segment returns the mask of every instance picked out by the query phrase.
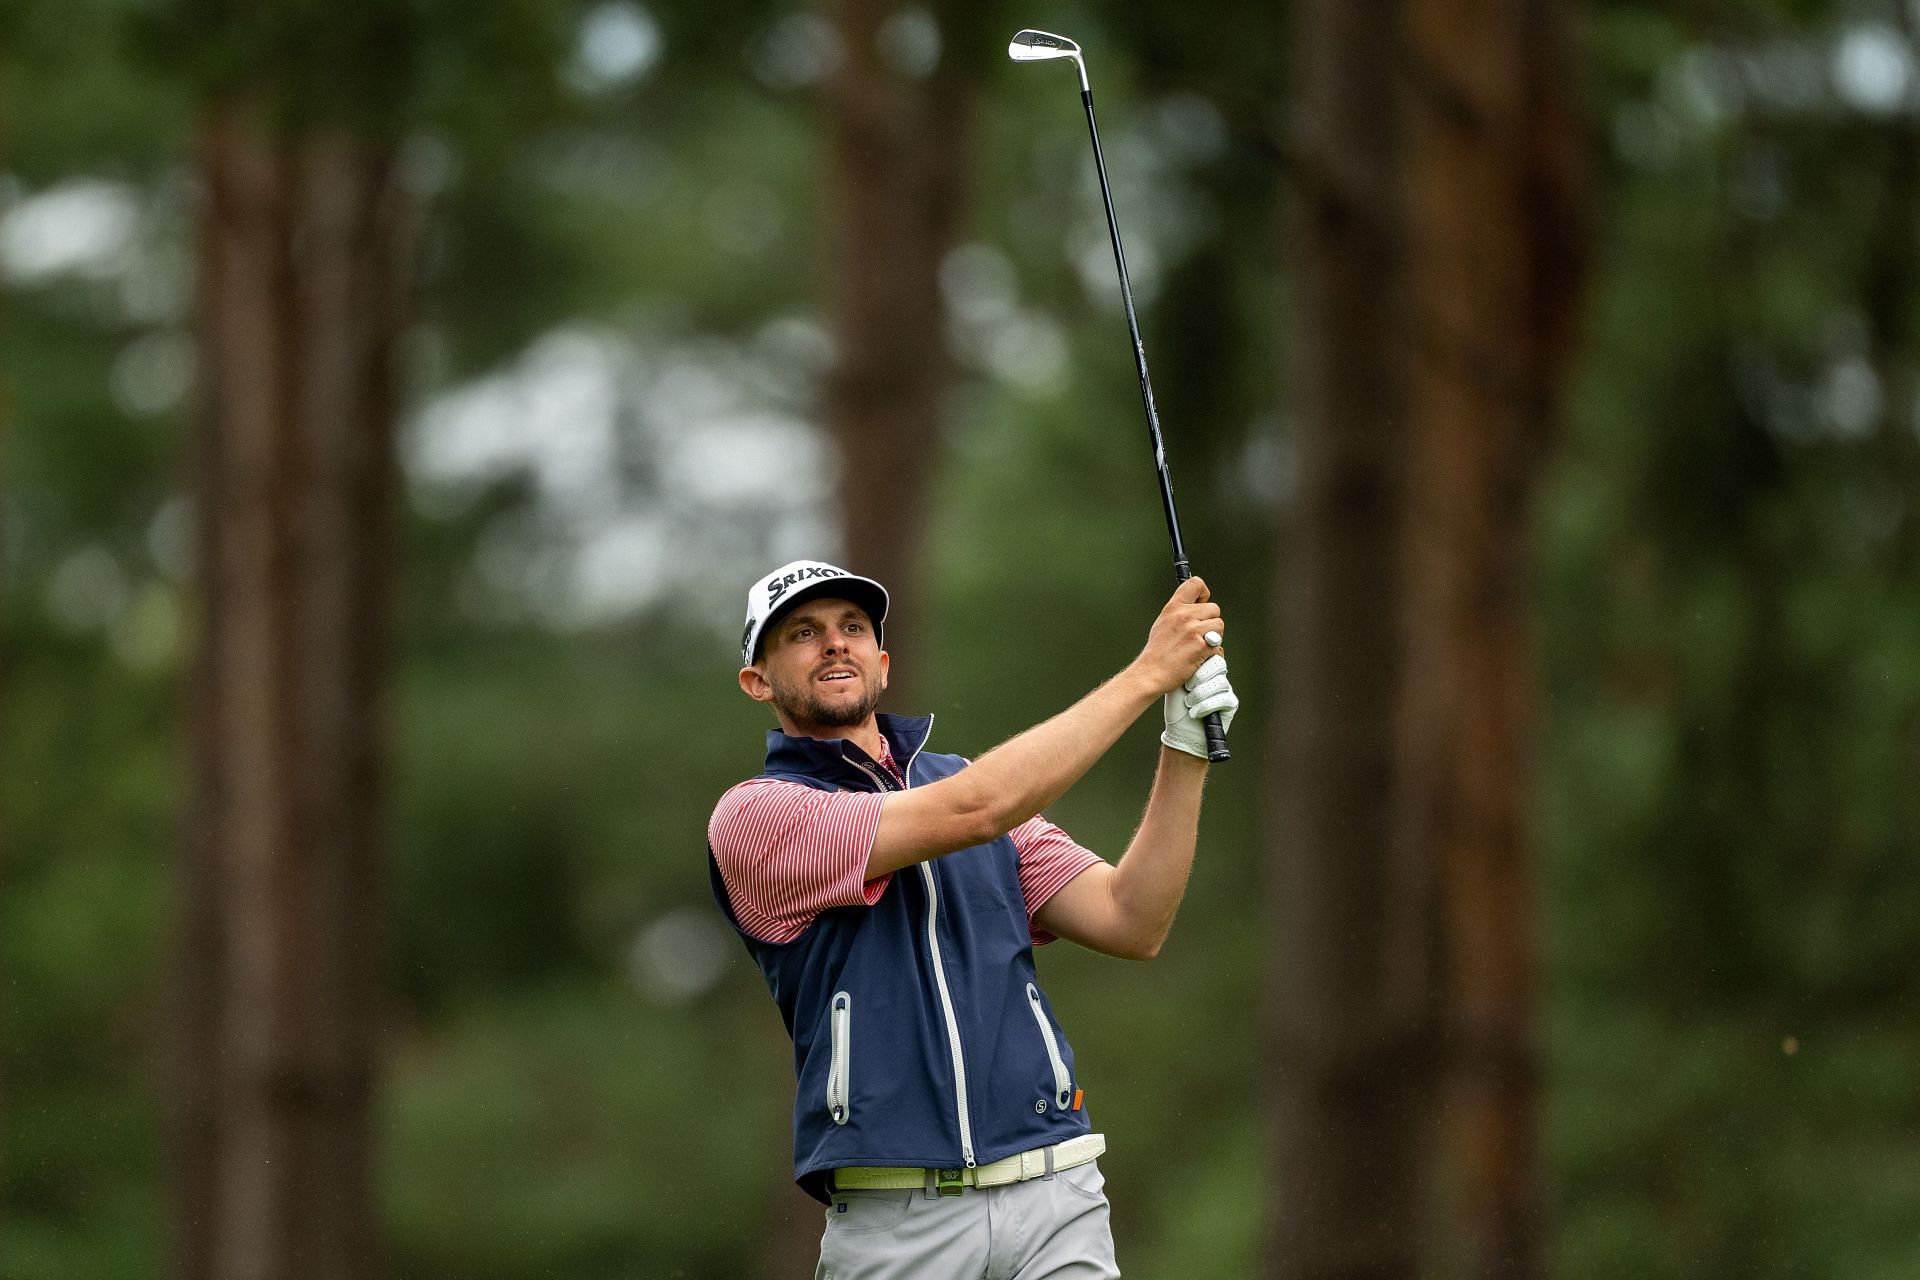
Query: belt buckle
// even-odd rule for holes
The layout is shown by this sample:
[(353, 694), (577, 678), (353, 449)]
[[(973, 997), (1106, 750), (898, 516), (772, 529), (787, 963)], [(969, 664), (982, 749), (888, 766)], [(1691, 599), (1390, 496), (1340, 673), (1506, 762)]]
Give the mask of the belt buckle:
[(942, 1169), (934, 1171), (934, 1176), (937, 1193), (942, 1196), (956, 1196), (962, 1194), (965, 1186), (963, 1169)]

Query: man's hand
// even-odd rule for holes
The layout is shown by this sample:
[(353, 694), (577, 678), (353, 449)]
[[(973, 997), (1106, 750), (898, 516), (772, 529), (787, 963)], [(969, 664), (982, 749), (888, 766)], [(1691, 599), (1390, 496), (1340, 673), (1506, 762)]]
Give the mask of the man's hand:
[(1219, 606), (1211, 602), (1205, 582), (1196, 576), (1180, 584), (1152, 626), (1145, 648), (1130, 667), (1146, 681), (1156, 697), (1179, 689), (1216, 650), (1206, 637), (1211, 631), (1217, 640), (1224, 637), (1225, 625)]
[(1223, 731), (1229, 729), (1240, 702), (1228, 681), (1226, 660), (1217, 653), (1207, 659), (1183, 686), (1167, 693), (1163, 701), (1165, 727), (1161, 740), (1166, 745), (1205, 760), (1209, 757), (1204, 723), (1205, 717), (1217, 711), (1221, 716)]

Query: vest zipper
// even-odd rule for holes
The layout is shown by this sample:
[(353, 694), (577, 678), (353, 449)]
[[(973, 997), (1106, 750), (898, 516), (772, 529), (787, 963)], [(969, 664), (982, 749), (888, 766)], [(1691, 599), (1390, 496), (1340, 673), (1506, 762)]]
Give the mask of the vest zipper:
[(850, 994), (841, 990), (832, 997), (830, 1022), (831, 1034), (831, 1055), (827, 1086), (827, 1106), (834, 1123), (844, 1126), (849, 1120), (850, 1086), (849, 1074), (850, 1060)]
[(1053, 1074), (1056, 1101), (1059, 1108), (1064, 1111), (1069, 1107), (1072, 1098), (1070, 1077), (1059, 1049), (1056, 1037), (1044, 1010), (1036, 985), (1030, 982), (1025, 985), (1031, 1010), (1037, 1022), (1044, 1041)]
[[(963, 1050), (937, 937), (938, 892), (932, 868), (928, 861), (918, 864), (928, 896), (927, 937), (948, 1035), (950, 1054), (955, 1076), (955, 1097), (964, 1165), (968, 1168), (977, 1167), (972, 1140)], [(862, 764), (860, 768), (876, 781), (883, 791), (905, 789), (891, 783), (882, 772)], [(912, 763), (919, 753), (917, 747), (902, 772), (910, 786)]]
[(934, 965), (936, 980), (943, 1005), (956, 1081), (956, 1103), (961, 1134), (963, 1159), (967, 1169), (976, 1167), (971, 1137), (965, 1070), (959, 1033), (937, 940), (936, 927), (938, 895), (931, 866), (925, 861), (919, 864), (928, 894), (927, 934)]

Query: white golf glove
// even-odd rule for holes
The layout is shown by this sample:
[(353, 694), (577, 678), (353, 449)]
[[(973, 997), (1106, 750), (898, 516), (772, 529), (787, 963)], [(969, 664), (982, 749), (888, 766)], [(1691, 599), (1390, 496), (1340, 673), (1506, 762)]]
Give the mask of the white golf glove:
[(1217, 653), (1205, 660), (1185, 685), (1166, 694), (1162, 704), (1165, 726), (1161, 741), (1168, 746), (1204, 759), (1208, 757), (1204, 718), (1215, 711), (1221, 713), (1223, 728), (1229, 727), (1240, 703), (1228, 680), (1226, 660)]

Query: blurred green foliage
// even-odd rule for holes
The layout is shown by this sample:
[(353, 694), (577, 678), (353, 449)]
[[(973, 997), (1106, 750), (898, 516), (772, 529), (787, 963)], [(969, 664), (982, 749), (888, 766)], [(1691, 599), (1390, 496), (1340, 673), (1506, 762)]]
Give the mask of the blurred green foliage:
[[(1538, 515), (1546, 1142), (1557, 1270), (1566, 1277), (1902, 1277), (1920, 1272), (1915, 941), (1920, 928), (1920, 624), (1912, 277), (1913, 40), (1892, 6), (1756, 2), (1684, 21), (1661, 6), (1610, 3), (1587, 11), (1587, 102), (1603, 200), (1588, 341)], [(758, 975), (716, 924), (699, 844), (712, 800), (757, 767), (762, 718), (732, 687), (737, 598), (767, 542), (682, 495), (661, 455), (642, 452), (614, 476), (625, 510), (679, 512), (672, 556), (714, 555), (710, 585), (587, 619), (542, 611), (538, 589), (561, 576), (534, 468), (413, 482), (394, 697), (391, 894), (392, 1038), (380, 1138), (395, 1274), (412, 1277), (745, 1275), (786, 1179), (790, 1060)], [(153, 1275), (164, 1250), (168, 974), (184, 796), (180, 687), (194, 632), (187, 474), (193, 103), (202, 90), (272, 69), (326, 70), (282, 29), (218, 26), (222, 41), (194, 43), (222, 7), (32, 0), (3, 10), (0, 362), (8, 415), (0, 521), (0, 1273), (12, 1278)], [(1269, 666), (1289, 500), (1284, 248), (1277, 231), (1286, 39), (1268, 11), (1221, 3), (1244, 48), (1189, 47), (1159, 14), (1049, 10), (1089, 50), (1194, 560), (1233, 613), (1244, 716), (1233, 766), (1213, 782), (1202, 859), (1168, 953), (1141, 967), (1054, 946), (1041, 961), (1086, 1072), (1128, 1269), (1143, 1275), (1246, 1274), (1264, 1205), (1257, 1126), (1263, 882), (1274, 685)], [(822, 308), (818, 31), (806, 11), (765, 2), (664, 8), (525, 1), (503, 6), (382, 5), (412, 33), (365, 119), (398, 129), (427, 209), (410, 392), (416, 410), (508, 369), (555, 331), (609, 335), (670, 374), (685, 353), (740, 353)], [(1101, 284), (1105, 247), (1072, 94), (1036, 68), (1007, 72), (997, 44), (941, 50), (991, 67), (972, 157), (971, 260), (1031, 325), (1012, 354), (967, 330), (931, 537), (925, 691), (942, 747), (973, 753), (1058, 708), (1127, 659), (1169, 582), (1123, 327)], [(1116, 856), (1143, 802), (1153, 743), (1142, 730), (1052, 814), (1087, 844)], [(62, 192), (107, 226), (95, 255), (42, 270), (21, 219)], [(628, 57), (602, 66), (582, 52), (595, 29)], [(1872, 96), (1904, 65), (1897, 106)]]

